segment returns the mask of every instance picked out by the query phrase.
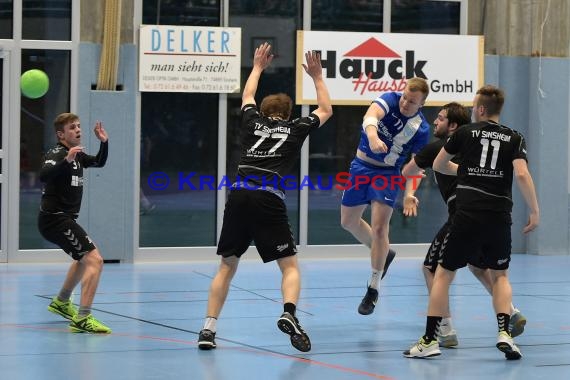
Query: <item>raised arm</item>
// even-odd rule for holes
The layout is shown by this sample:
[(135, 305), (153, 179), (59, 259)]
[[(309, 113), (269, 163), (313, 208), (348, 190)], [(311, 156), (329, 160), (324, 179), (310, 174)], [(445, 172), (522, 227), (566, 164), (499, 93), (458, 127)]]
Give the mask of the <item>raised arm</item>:
[(94, 134), (101, 142), (100, 146), (99, 151), (96, 156), (92, 156), (86, 154), (82, 156), (82, 164), (86, 167), (102, 167), (105, 165), (108, 155), (108, 142), (109, 138), (106, 131), (103, 126), (102, 121), (96, 121), (94, 129)]
[(513, 164), (514, 173), (517, 184), (529, 209), (529, 218), (526, 226), (524, 227), (523, 232), (527, 233), (533, 230), (539, 225), (540, 218), (538, 202), (532, 177), (528, 169), (527, 162), (523, 159), (514, 159)]
[(255, 95), (261, 74), (270, 64), (272, 62), (273, 56), (271, 53), (271, 45), (267, 43), (264, 43), (255, 49), (253, 61), (253, 67), (244, 87), (242, 98), (242, 108), (247, 104), (255, 104)]
[(329, 93), (322, 76), (322, 66), (320, 56), (321, 55), (314, 51), (309, 51), (305, 53), (306, 63), (302, 65), (306, 72), (313, 80), (316, 91), (318, 108), (312, 112), (320, 118), (320, 125), (322, 125), (332, 116), (333, 112)]

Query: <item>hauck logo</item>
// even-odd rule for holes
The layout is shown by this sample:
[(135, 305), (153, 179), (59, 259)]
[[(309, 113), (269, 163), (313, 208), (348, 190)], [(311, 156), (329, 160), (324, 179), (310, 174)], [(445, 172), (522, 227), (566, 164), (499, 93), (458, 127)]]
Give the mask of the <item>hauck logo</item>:
[(352, 79), (353, 91), (362, 95), (366, 92), (375, 93), (393, 91), (403, 91), (406, 83), (406, 78), (418, 77), (428, 79), (423, 70), (428, 61), (416, 59), (414, 50), (406, 50), (403, 57), (373, 37), (344, 54), (340, 61), (337, 57), (337, 52), (328, 50), (321, 53), (323, 67), (326, 71), (326, 78), (335, 78), (339, 76), (346, 79)]

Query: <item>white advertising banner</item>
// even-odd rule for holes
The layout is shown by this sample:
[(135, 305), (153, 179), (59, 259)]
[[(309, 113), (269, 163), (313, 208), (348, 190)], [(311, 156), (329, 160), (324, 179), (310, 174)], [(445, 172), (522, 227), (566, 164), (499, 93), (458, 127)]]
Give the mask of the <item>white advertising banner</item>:
[(312, 80), (304, 71), (301, 65), (304, 59), (304, 52), (311, 50), (320, 51), (323, 67), (323, 75), (331, 96), (332, 105), (369, 105), (374, 98), (385, 92), (402, 91), (406, 82), (406, 78), (421, 77), (428, 81), (431, 90), (425, 105), (439, 106), (449, 102), (455, 101), (465, 105), (471, 105), (476, 92), (484, 83), (484, 49), (482, 36), (381, 33), (297, 31), (297, 39), (296, 104), (316, 104), (316, 94)]
[(139, 78), (139, 90), (145, 92), (186, 92), (209, 93), (232, 93), (240, 91), (241, 48), (241, 28), (180, 26), (156, 25), (142, 25), (140, 31)]

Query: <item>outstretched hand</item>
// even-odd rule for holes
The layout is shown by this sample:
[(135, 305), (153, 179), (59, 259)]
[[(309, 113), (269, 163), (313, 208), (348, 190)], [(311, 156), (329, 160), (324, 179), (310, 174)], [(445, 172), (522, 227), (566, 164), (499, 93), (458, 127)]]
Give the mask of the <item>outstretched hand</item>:
[(404, 196), (403, 203), (403, 212), (404, 216), (409, 217), (416, 217), (417, 215), (417, 210), (419, 205), (419, 201), (415, 196), (411, 195), (407, 196)]
[(105, 130), (102, 125), (102, 122), (97, 120), (94, 128), (94, 132), (96, 136), (100, 141), (104, 142), (108, 141), (108, 136)]
[(309, 51), (305, 53), (306, 64), (302, 64), (304, 69), (310, 77), (314, 79), (322, 75), (322, 66), (320, 56), (320, 54), (315, 51)]
[(262, 70), (266, 69), (271, 63), (274, 57), (271, 53), (271, 45), (266, 42), (257, 47), (254, 54), (253, 65), (258, 68)]

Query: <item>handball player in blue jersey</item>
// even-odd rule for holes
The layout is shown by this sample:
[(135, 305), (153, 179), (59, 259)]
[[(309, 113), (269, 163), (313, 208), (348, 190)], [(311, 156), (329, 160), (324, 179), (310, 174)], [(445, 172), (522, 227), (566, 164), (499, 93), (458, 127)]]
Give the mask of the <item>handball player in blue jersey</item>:
[[(423, 106), (429, 93), (428, 83), (423, 78), (412, 78), (407, 80), (403, 93), (391, 92), (383, 94), (375, 99), (369, 107), (363, 119), (360, 142), (355, 157), (350, 166), (351, 187), (344, 191), (341, 208), (341, 225), (363, 244), (371, 248), (371, 275), (366, 293), (358, 309), (359, 314), (367, 315), (372, 313), (378, 298), (380, 281), (396, 253), (389, 249), (389, 223), (398, 192), (405, 185), (401, 182), (400, 169), (409, 156), (418, 152), (428, 143), (430, 136), (429, 124), (421, 112)], [(371, 224), (367, 223), (362, 217), (364, 210), (371, 204)]]

